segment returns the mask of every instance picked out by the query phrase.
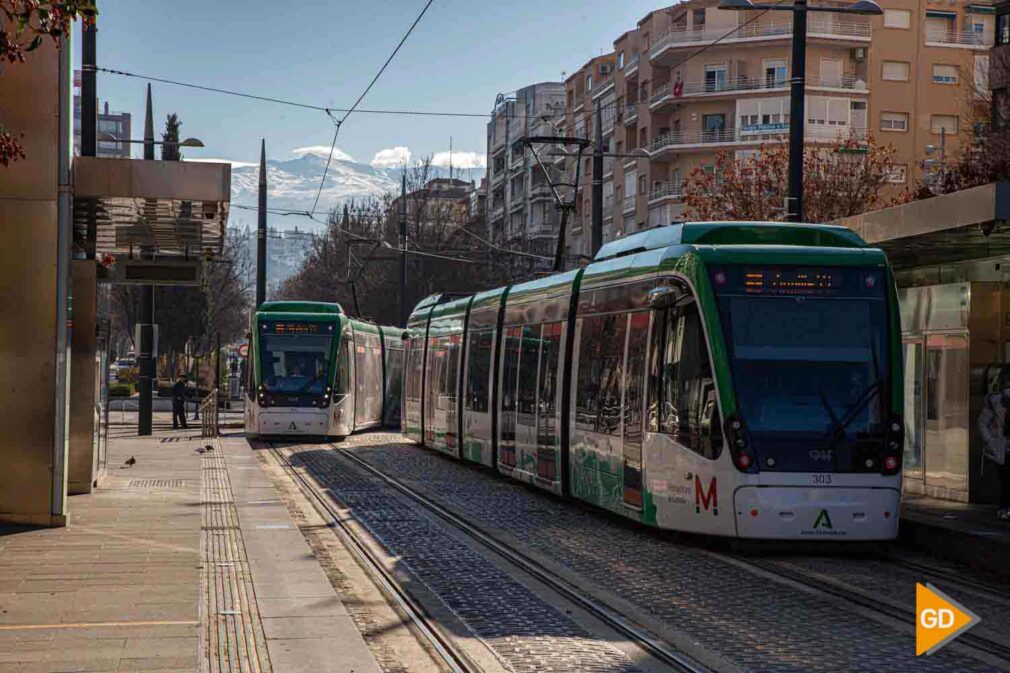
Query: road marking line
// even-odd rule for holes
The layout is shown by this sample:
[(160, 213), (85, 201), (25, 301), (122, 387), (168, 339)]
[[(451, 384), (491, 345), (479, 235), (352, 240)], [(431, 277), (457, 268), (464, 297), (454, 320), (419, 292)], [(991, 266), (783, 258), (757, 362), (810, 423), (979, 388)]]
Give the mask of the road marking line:
[(0, 631), (23, 630), (60, 629), (85, 628), (120, 627), (149, 626), (194, 626), (199, 625), (200, 621), (188, 620), (171, 620), (167, 621), (152, 621), (118, 622), (70, 623), (46, 624), (0, 624)]

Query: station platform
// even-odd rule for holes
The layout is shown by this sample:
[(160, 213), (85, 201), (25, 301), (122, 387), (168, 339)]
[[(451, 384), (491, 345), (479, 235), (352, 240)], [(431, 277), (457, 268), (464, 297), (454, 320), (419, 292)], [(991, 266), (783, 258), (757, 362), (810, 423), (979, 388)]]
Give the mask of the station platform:
[(197, 429), (171, 431), (168, 415), (155, 414), (155, 436), (137, 439), (135, 426), (113, 427), (109, 443), (109, 470), (92, 494), (71, 497), (69, 525), (59, 529), (0, 528), (0, 672), (41, 673), (92, 671), (251, 671), (379, 673), (380, 668), (274, 486), (268, 467), (241, 436), (202, 440)]
[(899, 539), (900, 545), (928, 553), (941, 558), (988, 572), (1010, 576), (1010, 523), (996, 520), (996, 505), (978, 505), (962, 503), (906, 493), (903, 497)]

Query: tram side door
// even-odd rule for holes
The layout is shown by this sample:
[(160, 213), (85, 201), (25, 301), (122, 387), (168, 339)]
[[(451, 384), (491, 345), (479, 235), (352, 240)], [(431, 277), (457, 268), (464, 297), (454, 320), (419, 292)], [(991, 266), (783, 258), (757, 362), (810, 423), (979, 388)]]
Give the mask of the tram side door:
[(648, 339), (651, 313), (647, 310), (630, 314), (627, 338), (623, 399), (623, 496), (625, 505), (640, 510), (643, 505), (642, 489), (643, 485), (643, 444), (646, 365)]

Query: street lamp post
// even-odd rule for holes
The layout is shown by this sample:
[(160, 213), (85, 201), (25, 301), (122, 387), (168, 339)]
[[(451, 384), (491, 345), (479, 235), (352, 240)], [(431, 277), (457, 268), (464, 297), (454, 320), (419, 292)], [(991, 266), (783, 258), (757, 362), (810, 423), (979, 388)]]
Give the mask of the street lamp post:
[(743, 11), (750, 10), (779, 11), (789, 11), (793, 13), (792, 50), (792, 66), (790, 94), (789, 159), (789, 182), (786, 208), (789, 221), (798, 222), (803, 221), (803, 158), (805, 119), (805, 75), (807, 16), (808, 12), (819, 12), (870, 15), (880, 15), (884, 12), (877, 3), (870, 0), (859, 0), (851, 5), (834, 7), (809, 5), (807, 0), (796, 0), (790, 5), (778, 3), (760, 4), (747, 0), (723, 0), (718, 9)]

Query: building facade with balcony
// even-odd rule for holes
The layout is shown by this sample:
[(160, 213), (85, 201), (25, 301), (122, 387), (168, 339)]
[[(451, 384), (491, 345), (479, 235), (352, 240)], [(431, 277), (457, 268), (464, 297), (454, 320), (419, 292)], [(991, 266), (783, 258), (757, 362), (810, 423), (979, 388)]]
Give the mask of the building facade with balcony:
[[(617, 60), (616, 54), (610, 53), (589, 60), (565, 81), (565, 116), (561, 127), (565, 135), (596, 141), (596, 108), (600, 109), (604, 152), (613, 154), (620, 115), (616, 82)], [(578, 173), (578, 192), (575, 199), (575, 211), (572, 215), (566, 236), (565, 255), (570, 260), (588, 259), (591, 254), (592, 172), (592, 145), (583, 152)], [(604, 214), (604, 241), (613, 238), (614, 215), (618, 194), (614, 180), (615, 157), (604, 157), (603, 174)], [(575, 158), (565, 159), (565, 184), (574, 185), (576, 181)], [(569, 153), (575, 154), (574, 147), (569, 147)], [(570, 187), (565, 193), (571, 195)]]
[[(542, 256), (544, 259), (517, 256), (511, 261), (531, 271), (549, 270), (560, 221), (560, 215), (552, 189), (526, 140), (532, 136), (555, 136), (559, 134), (558, 125), (564, 120), (565, 90), (562, 82), (542, 82), (518, 89), (512, 97), (499, 96), (487, 128), (487, 194), (485, 208), (488, 237), (494, 244), (507, 249)], [(538, 144), (535, 149), (555, 182), (559, 181), (557, 156), (559, 147)]]
[[(566, 125), (571, 134), (592, 139), (593, 104), (611, 100), (612, 120), (604, 120), (605, 148), (614, 162), (604, 168), (604, 241), (682, 217), (681, 185), (694, 168), (712, 169), (719, 150), (745, 156), (768, 144), (788, 141), (792, 15), (785, 12), (720, 11), (717, 0), (689, 0), (650, 13), (614, 41), (614, 54), (591, 61), (566, 81), (567, 110)], [(806, 139), (813, 145), (852, 135), (895, 146), (895, 191), (915, 186), (927, 145), (938, 145), (943, 129), (949, 157), (973, 136), (974, 123), (989, 114), (979, 104), (988, 97), (989, 50), (997, 30), (991, 1), (947, 0), (942, 6), (929, 0), (895, 0), (887, 2), (883, 16), (872, 17), (827, 13), (809, 15), (806, 74)], [(582, 201), (569, 236), (573, 246), (589, 237), (591, 161), (583, 157)], [(611, 73), (600, 73), (594, 62), (602, 59), (613, 64)]]

